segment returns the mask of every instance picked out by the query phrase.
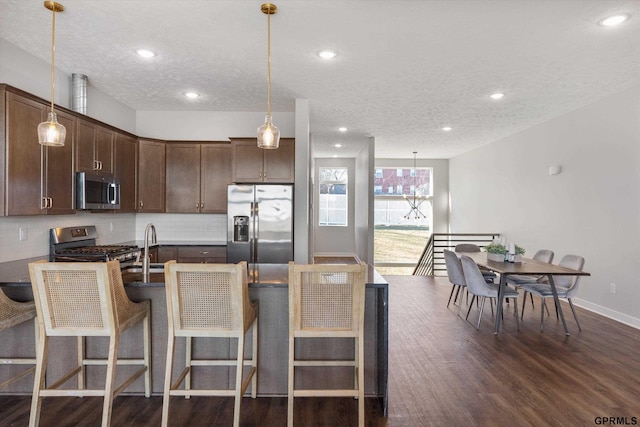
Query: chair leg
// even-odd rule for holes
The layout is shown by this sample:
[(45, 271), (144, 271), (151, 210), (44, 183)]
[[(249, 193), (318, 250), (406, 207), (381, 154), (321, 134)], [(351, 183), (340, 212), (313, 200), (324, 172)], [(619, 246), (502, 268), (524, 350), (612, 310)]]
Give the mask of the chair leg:
[(163, 396), (162, 419), (161, 423), (162, 427), (167, 427), (168, 425), (169, 414), (171, 382), (172, 378), (174, 354), (175, 348), (175, 336), (169, 336), (167, 343), (167, 355), (165, 373)]
[(358, 369), (357, 373), (358, 383), (358, 427), (365, 427), (365, 410), (364, 387), (364, 339), (355, 338), (358, 343), (358, 356), (357, 354), (358, 362)]
[(576, 311), (571, 299), (572, 298), (568, 298), (568, 301), (572, 310), (573, 314), (577, 324), (579, 330), (581, 331), (581, 327), (578, 320)]
[(257, 388), (258, 366), (257, 367), (258, 359), (258, 317), (256, 313), (256, 317), (253, 324), (252, 337), (252, 365), (251, 365), (254, 370), (252, 378), (252, 383), (251, 387), (252, 389), (251, 396), (254, 400), (257, 396)]
[(86, 368), (84, 364), (85, 352), (85, 337), (81, 336), (77, 336), (77, 362), (80, 370), (77, 376), (77, 387), (81, 390), (85, 388), (85, 378)]
[(540, 330), (542, 333), (543, 329), (543, 323), (544, 313), (544, 309), (546, 306), (546, 301), (543, 297), (542, 299), (541, 311), (540, 326)]
[(480, 304), (480, 311), (477, 324), (477, 328), (475, 329), (479, 329), (480, 324), (483, 312), (486, 299), (486, 297), (482, 297), (482, 300)]
[[(528, 294), (530, 295), (531, 305), (532, 303), (532, 309), (535, 308), (534, 303), (533, 295), (532, 294)], [(526, 295), (525, 296), (526, 298)]]
[[(455, 289), (456, 289), (457, 285), (454, 284), (452, 287), (448, 301), (447, 305), (447, 309), (449, 307), (450, 303), (451, 300)], [(456, 300), (457, 298), (457, 293), (456, 295)], [(455, 299), (454, 302), (455, 304)]]
[(466, 321), (468, 318), (470, 313), (474, 300), (476, 297), (477, 296), (473, 295), (470, 303), (468, 307), (467, 313), (465, 319)]
[[(185, 368), (187, 369), (187, 373), (184, 380), (185, 386), (185, 390), (191, 390), (191, 372), (192, 368), (191, 364), (192, 356), (192, 337), (185, 337)], [(190, 395), (185, 395), (185, 399), (190, 399)]]
[[(524, 291), (523, 300), (522, 308), (520, 316), (521, 321), (523, 318), (526, 300), (526, 297), (528, 293), (527, 291)], [(532, 294), (529, 294), (531, 297), (532, 298)]]
[(520, 331), (520, 324), (518, 314), (517, 300), (514, 299), (514, 313), (517, 327), (517, 331)]

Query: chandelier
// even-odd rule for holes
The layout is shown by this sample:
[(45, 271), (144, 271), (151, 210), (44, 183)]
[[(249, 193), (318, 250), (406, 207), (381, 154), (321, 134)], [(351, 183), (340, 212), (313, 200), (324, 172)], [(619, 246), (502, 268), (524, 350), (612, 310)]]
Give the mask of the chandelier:
[(414, 159), (414, 163), (412, 172), (414, 185), (413, 197), (409, 198), (406, 194), (403, 194), (404, 199), (408, 202), (410, 206), (410, 210), (404, 217), (405, 219), (409, 219), (413, 216), (414, 219), (417, 220), (421, 218), (426, 218), (426, 217), (419, 207), (426, 201), (426, 197), (418, 195), (416, 183), (416, 158), (417, 152), (413, 151)]

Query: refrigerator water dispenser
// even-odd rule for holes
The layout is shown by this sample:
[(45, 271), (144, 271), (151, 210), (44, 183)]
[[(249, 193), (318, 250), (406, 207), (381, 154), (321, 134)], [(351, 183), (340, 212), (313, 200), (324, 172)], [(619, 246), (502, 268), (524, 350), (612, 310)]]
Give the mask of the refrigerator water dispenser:
[(234, 222), (233, 242), (249, 242), (249, 216), (233, 216)]

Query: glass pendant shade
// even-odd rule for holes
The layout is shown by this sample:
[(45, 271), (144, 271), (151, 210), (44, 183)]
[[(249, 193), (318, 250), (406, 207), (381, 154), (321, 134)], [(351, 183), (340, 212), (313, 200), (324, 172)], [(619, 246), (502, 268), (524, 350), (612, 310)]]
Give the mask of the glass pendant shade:
[(278, 128), (272, 123), (272, 119), (271, 115), (266, 115), (264, 124), (257, 128), (257, 143), (259, 148), (268, 149), (277, 149), (279, 146), (280, 132)]
[(64, 146), (66, 135), (66, 128), (57, 121), (57, 117), (55, 112), (48, 112), (48, 121), (43, 122), (38, 125), (38, 140), (41, 145), (52, 146)]

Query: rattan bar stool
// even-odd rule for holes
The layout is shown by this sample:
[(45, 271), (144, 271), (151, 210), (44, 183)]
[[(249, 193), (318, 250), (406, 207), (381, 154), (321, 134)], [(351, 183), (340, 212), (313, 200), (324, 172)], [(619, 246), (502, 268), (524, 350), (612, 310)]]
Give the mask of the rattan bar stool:
[[(0, 330), (5, 330), (30, 320), (34, 319), (36, 342), (38, 335), (38, 327), (36, 319), (36, 310), (34, 301), (24, 302), (20, 302), (13, 300), (6, 296), (4, 292), (0, 289)], [(0, 385), (0, 389), (4, 388), (35, 371), (36, 358), (4, 357), (0, 359), (0, 365), (35, 365), (25, 370), (21, 370), (18, 374), (15, 374), (4, 381)]]
[[(258, 303), (249, 299), (246, 262), (235, 264), (213, 264), (179, 263), (171, 261), (165, 263), (165, 279), (168, 325), (168, 335), (162, 418), (162, 426), (169, 425), (170, 396), (233, 396), (235, 400), (233, 425), (239, 427), (241, 399), (247, 388), (251, 382), (251, 397), (255, 399), (257, 391), (258, 333)], [(191, 389), (191, 374), (193, 366), (211, 366), (235, 367), (234, 389)], [(192, 359), (192, 338), (204, 337), (237, 338), (237, 357), (226, 359)], [(176, 337), (186, 337), (185, 367), (176, 380), (172, 383), (176, 341)], [(252, 331), (251, 358), (245, 360), (245, 337), (250, 328)], [(245, 375), (245, 366), (250, 368)], [(185, 388), (179, 389), (183, 382)]]
[[(130, 300), (124, 290), (119, 262), (113, 261), (106, 263), (51, 263), (44, 261), (29, 264), (35, 302), (41, 331), (37, 347), (37, 363), (29, 426), (38, 426), (42, 400), (44, 397), (67, 396), (104, 396), (102, 426), (109, 427), (113, 398), (144, 374), (145, 397), (149, 397), (151, 392), (150, 339), (150, 301), (135, 303)], [(47, 363), (49, 338), (55, 336), (78, 336), (78, 365), (46, 388), (44, 383)], [(118, 359), (119, 338), (122, 332), (141, 321), (143, 322), (143, 357), (139, 359)], [(109, 337), (108, 359), (86, 359), (84, 349), (84, 336), (102, 336)], [(106, 365), (105, 389), (85, 389), (85, 369), (87, 365)], [(115, 381), (116, 365), (141, 365), (143, 366), (116, 387)], [(78, 380), (78, 389), (58, 389), (77, 374)]]
[[(315, 396), (336, 397), (341, 396), (358, 398), (358, 414), (359, 426), (364, 426), (364, 317), (366, 264), (362, 263), (356, 265), (336, 264), (324, 264), (302, 265), (289, 262), (289, 346), (288, 369), (288, 411), (287, 426), (293, 426), (294, 404), (294, 397), (310, 397)], [(354, 387), (350, 389), (308, 389), (296, 388), (295, 373), (297, 367), (346, 367), (354, 367)], [(347, 360), (320, 360), (296, 359), (295, 343), (298, 338), (354, 338), (354, 358)]]

